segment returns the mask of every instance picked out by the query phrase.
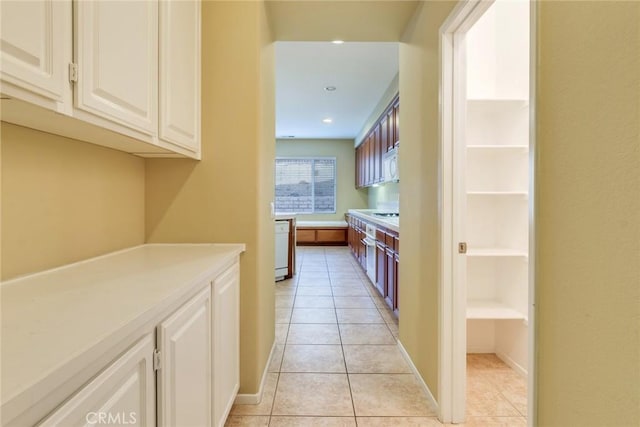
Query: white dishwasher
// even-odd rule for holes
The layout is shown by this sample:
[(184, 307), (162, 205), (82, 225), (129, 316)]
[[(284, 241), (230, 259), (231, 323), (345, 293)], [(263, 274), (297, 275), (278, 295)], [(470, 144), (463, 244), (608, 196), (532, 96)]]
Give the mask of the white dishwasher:
[(289, 220), (275, 220), (275, 281), (283, 280), (288, 275), (289, 247)]

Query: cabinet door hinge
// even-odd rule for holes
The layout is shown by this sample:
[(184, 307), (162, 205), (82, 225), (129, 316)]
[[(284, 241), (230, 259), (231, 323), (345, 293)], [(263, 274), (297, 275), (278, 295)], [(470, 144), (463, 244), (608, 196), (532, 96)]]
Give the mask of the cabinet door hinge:
[(159, 350), (155, 349), (153, 353), (153, 370), (156, 371), (161, 369), (161, 355)]
[(78, 68), (77, 64), (73, 63), (69, 63), (69, 81), (72, 82), (77, 82), (78, 80)]

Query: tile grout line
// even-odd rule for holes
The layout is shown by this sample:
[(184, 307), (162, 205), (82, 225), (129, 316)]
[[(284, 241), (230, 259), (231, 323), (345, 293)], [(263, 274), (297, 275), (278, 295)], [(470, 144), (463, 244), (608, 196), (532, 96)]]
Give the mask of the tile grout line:
[[(335, 306), (335, 298), (334, 301), (334, 308), (338, 330), (338, 333), (340, 341), (340, 347), (341, 349), (347, 382), (349, 388), (349, 392), (352, 406), (352, 410), (355, 423), (357, 427), (357, 417), (356, 413), (354, 400), (353, 396), (353, 392), (350, 380), (348, 366), (347, 368), (346, 358), (344, 350), (344, 346), (342, 338), (342, 333), (340, 327), (340, 322), (337, 315), (337, 309)], [(333, 283), (330, 277), (330, 285)]]
[[(325, 253), (325, 263), (327, 266), (327, 273), (329, 281), (331, 295), (333, 303), (333, 310), (336, 321), (336, 325), (340, 342), (341, 350), (345, 372), (347, 378), (351, 400), (353, 414), (352, 416), (357, 426), (358, 424), (353, 397), (353, 392), (350, 381), (348, 367), (347, 369), (346, 358), (344, 350), (344, 343), (342, 337), (342, 331), (340, 327), (342, 323), (338, 321), (337, 310), (335, 299), (334, 286), (338, 284), (332, 279), (332, 275), (329, 268), (329, 261), (328, 263)], [(379, 307), (375, 303), (369, 289), (368, 290), (361, 276), (359, 276), (355, 278), (360, 284), (360, 286), (365, 286), (365, 291), (367, 295), (373, 302), (378, 314), (381, 316), (386, 329), (396, 342), (397, 341), (390, 329), (388, 323), (384, 317), (383, 317)], [(296, 308), (297, 296), (303, 296), (299, 294), (300, 281), (300, 277), (298, 277), (296, 287), (294, 294), (294, 303), (292, 308), (292, 312)], [(285, 347), (291, 343), (289, 343), (290, 335), (290, 330), (292, 323), (292, 316), (291, 316), (287, 325), (287, 335), (285, 341)], [(278, 381), (276, 384), (276, 391), (282, 371), (282, 366), (284, 358), (284, 354), (280, 365)], [(271, 425), (274, 405), (272, 405), (269, 421), (269, 425)], [(352, 268), (357, 268), (351, 263), (350, 263)], [(369, 321), (362, 324), (371, 324)], [(361, 295), (356, 295), (356, 297), (364, 297)], [(385, 345), (383, 344), (370, 344), (373, 345)], [(355, 308), (363, 308), (361, 307), (352, 307)], [(300, 372), (303, 373), (311, 373), (309, 372)], [(317, 372), (320, 373), (328, 373), (326, 372)], [(335, 278), (339, 280), (343, 278)], [(337, 371), (335, 374), (340, 374)], [(326, 416), (318, 416), (321, 417), (328, 417)], [(274, 404), (275, 402), (275, 395), (274, 397)]]

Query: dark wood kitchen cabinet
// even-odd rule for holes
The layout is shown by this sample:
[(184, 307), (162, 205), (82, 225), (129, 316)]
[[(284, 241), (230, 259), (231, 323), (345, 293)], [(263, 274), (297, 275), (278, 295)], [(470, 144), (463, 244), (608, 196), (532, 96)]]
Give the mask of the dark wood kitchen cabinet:
[(375, 128), (372, 134), (373, 138), (373, 154), (371, 159), (373, 163), (373, 169), (372, 184), (378, 183), (383, 180), (382, 167), (382, 161), (381, 138), (381, 127), (379, 123)]
[(400, 121), (399, 123), (400, 115), (400, 106), (399, 101), (397, 98), (393, 104), (393, 114), (394, 120), (393, 131), (394, 139), (393, 137), (394, 143), (394, 147), (398, 147), (400, 142)]
[(364, 150), (363, 165), (365, 178), (364, 179), (364, 185), (368, 185), (370, 178), (370, 157), (371, 159), (370, 150), (371, 143), (370, 142), (370, 138), (367, 138), (364, 143)]
[(383, 161), (385, 154), (399, 145), (399, 97), (396, 96), (381, 115), (371, 128), (362, 142), (356, 149), (356, 164), (355, 183), (357, 188), (368, 187), (384, 181)]
[(385, 301), (390, 308), (397, 314), (398, 306), (398, 275), (399, 253), (399, 234), (390, 230), (385, 231), (386, 261), (387, 276), (386, 287), (384, 294)]
[[(376, 268), (375, 281), (374, 285), (389, 307), (397, 317), (399, 315), (398, 280), (399, 268), (399, 233), (393, 230), (384, 227), (378, 224), (374, 224), (376, 228), (376, 237), (375, 248)], [(367, 221), (362, 220), (352, 215), (348, 214), (346, 217), (348, 225), (348, 244), (354, 257), (356, 258), (363, 269), (366, 273), (366, 245), (363, 240), (366, 236), (366, 229)]]
[(365, 223), (351, 215), (346, 215), (348, 225), (347, 234), (347, 243), (352, 253), (362, 267), (366, 270), (366, 244), (364, 243), (365, 235)]
[(395, 138), (396, 121), (395, 116), (395, 112), (393, 108), (389, 108), (386, 115), (387, 130), (386, 128), (387, 135), (385, 141), (385, 151), (389, 151), (394, 148)]
[(381, 229), (377, 229), (376, 234), (376, 281), (375, 285), (382, 296), (385, 297), (387, 286), (387, 271), (386, 248), (384, 241), (385, 232)]
[(389, 118), (388, 113), (382, 116), (380, 120), (380, 132), (381, 138), (380, 143), (380, 147), (382, 152), (383, 157), (385, 152), (389, 150)]

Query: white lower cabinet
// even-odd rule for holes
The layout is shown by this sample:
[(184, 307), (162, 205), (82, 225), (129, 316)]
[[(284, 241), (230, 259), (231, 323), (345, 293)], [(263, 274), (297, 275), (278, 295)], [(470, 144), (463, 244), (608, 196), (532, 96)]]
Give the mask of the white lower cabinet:
[(239, 388), (239, 265), (236, 264), (214, 280), (212, 285), (213, 289), (214, 316), (213, 327), (213, 355), (214, 413), (214, 427), (223, 427)]
[(62, 426), (117, 425), (183, 427), (223, 426), (239, 389), (239, 265), (237, 262), (220, 274), (206, 281), (199, 292), (157, 324), (155, 336), (150, 332), (42, 421), (39, 426)]
[(211, 289), (208, 287), (158, 326), (158, 346), (160, 361), (160, 367), (158, 373), (158, 426), (211, 426), (211, 385)]
[(153, 334), (148, 334), (70, 399), (38, 425), (43, 427), (58, 426), (70, 427), (94, 425), (108, 425), (155, 426), (155, 386), (153, 364), (153, 355), (155, 346)]

